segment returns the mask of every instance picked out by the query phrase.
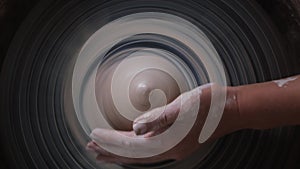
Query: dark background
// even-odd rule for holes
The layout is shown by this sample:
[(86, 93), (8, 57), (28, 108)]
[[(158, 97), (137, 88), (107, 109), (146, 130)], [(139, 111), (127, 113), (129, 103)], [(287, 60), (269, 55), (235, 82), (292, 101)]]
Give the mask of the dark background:
[[(276, 27), (277, 27), (284, 44), (287, 51), (286, 57), (289, 58), (294, 59), (295, 65), (296, 65), (300, 65), (300, 0), (257, 0), (257, 1), (269, 16), (273, 22)], [(39, 0), (0, 0), (0, 66), (1, 66), (5, 57), (11, 41), (22, 22), (29, 12)], [(295, 144), (291, 150), (288, 162), (286, 168), (300, 168), (300, 133), (299, 133), (295, 139), (299, 140), (294, 142), (299, 144)], [(2, 163), (2, 156), (6, 156), (0, 152), (0, 168), (3, 168)], [(298, 66), (294, 66), (294, 73), (297, 74), (299, 69)], [(300, 131), (298, 126), (298, 131)]]
[[(285, 46), (288, 52), (287, 57), (290, 55), (294, 55), (298, 56), (296, 62), (300, 64), (300, 0), (256, 0), (264, 9), (278, 29), (284, 41)], [(22, 22), (29, 12), (38, 1), (39, 0), (0, 0), (0, 54), (1, 58), (0, 63), (2, 64), (4, 58), (11, 41), (16, 31)]]

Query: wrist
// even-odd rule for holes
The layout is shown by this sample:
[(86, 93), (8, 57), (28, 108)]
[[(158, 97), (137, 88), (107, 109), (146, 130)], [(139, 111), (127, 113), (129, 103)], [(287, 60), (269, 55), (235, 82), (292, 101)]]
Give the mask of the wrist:
[[(253, 114), (249, 116), (249, 113), (244, 109), (249, 110), (252, 108), (248, 107), (251, 104), (249, 98), (250, 96), (244, 92), (246, 90), (245, 86), (236, 86), (238, 87), (234, 87), (235, 93), (237, 100), (236, 98), (237, 115), (239, 118), (239, 123), (240, 129), (247, 129), (254, 128), (253, 125), (256, 122), (252, 121), (256, 118), (251, 116), (253, 116)], [(246, 107), (245, 105), (246, 103)]]
[(225, 106), (223, 112), (222, 118), (217, 128), (211, 138), (213, 140), (219, 138), (223, 136), (231, 133), (244, 128), (243, 121), (239, 111), (238, 100), (238, 91), (236, 87), (222, 87), (222, 90), (226, 90), (226, 95)]
[(232, 87), (228, 86), (227, 88), (226, 86), (227, 93), (226, 98), (226, 102), (224, 112), (224, 116), (227, 116), (228, 125), (232, 126), (231, 127), (231, 132), (246, 128), (245, 120), (244, 120), (242, 115), (240, 111), (239, 100), (239, 94), (240, 92), (239, 87)]

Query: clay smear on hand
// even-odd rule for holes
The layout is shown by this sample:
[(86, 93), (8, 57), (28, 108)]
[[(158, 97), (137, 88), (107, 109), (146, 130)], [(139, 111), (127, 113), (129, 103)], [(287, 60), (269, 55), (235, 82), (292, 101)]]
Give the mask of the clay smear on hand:
[(291, 77), (289, 78), (278, 80), (273, 81), (278, 85), (278, 87), (282, 88), (280, 87), (287, 87), (287, 85), (288, 83), (297, 79), (297, 77)]

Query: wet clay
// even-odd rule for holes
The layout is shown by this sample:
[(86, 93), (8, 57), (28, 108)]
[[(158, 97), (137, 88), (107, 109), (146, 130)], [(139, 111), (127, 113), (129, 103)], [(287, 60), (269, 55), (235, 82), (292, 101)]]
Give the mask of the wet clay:
[(174, 78), (173, 78), (167, 73), (161, 70), (155, 69), (146, 69), (136, 75), (132, 81), (130, 85), (129, 91), (129, 95), (131, 102), (135, 108), (143, 112), (154, 108), (159, 107), (171, 102), (173, 100), (180, 94), (180, 90)]
[[(165, 105), (171, 102), (180, 95), (180, 89), (176, 82), (176, 80), (170, 76), (167, 72), (157, 69), (153, 68), (148, 68), (137, 73), (131, 81), (129, 88), (129, 98), (131, 103), (134, 108), (141, 112), (139, 115), (141, 115), (145, 112), (157, 107)], [(122, 112), (122, 114), (118, 111), (114, 104), (111, 92), (111, 87), (113, 75), (119, 63), (115, 63), (111, 65), (104, 65), (99, 67), (97, 72), (95, 84), (96, 84), (95, 92), (98, 105), (101, 112), (112, 127), (118, 130), (132, 130), (132, 126), (133, 122), (122, 116), (132, 112)], [(123, 86), (125, 84), (119, 84), (119, 87), (124, 88), (125, 91), (129, 87)]]
[(279, 86), (277, 87), (286, 87), (286, 86), (288, 83), (297, 79), (297, 77), (289, 77), (289, 78), (278, 80), (273, 81)]

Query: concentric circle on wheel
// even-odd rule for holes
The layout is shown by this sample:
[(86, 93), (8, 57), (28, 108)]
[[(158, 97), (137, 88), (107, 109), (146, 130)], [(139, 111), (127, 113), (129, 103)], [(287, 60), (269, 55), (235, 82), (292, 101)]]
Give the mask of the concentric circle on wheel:
[[(174, 66), (184, 80), (177, 80), (172, 76), (177, 82), (186, 83), (186, 87), (183, 91), (188, 90), (198, 85), (210, 82), (212, 75), (219, 75), (220, 73), (208, 73), (215, 69), (214, 64), (219, 63), (224, 66), (226, 81), (229, 85), (238, 85), (263, 81), (278, 78), (289, 73), (288, 61), (284, 56), (284, 51), (272, 26), (257, 5), (251, 1), (226, 0), (180, 1), (138, 1), (134, 0), (124, 1), (100, 1), (96, 0), (86, 1), (73, 0), (75, 1), (53, 1), (41, 2), (30, 14), (18, 31), (7, 55), (1, 73), (1, 113), (1, 124), (6, 127), (1, 131), (3, 145), (14, 145), (5, 147), (6, 157), (10, 163), (11, 168), (99, 168), (124, 167), (116, 165), (98, 165), (95, 161), (93, 156), (87, 153), (84, 147), (89, 140), (88, 133), (95, 127), (104, 125), (118, 127), (110, 122), (99, 123), (98, 119), (87, 119), (83, 113), (77, 113), (81, 109), (85, 109), (91, 103), (96, 110), (100, 107), (95, 94), (92, 102), (80, 105), (80, 93), (74, 94), (74, 90), (78, 92), (83, 85), (95, 85), (97, 81), (87, 81), (93, 73), (93, 79), (97, 78), (97, 71), (106, 71), (116, 63), (122, 63), (116, 58), (122, 58), (124, 53), (139, 54), (146, 51), (149, 57), (149, 51), (159, 53), (170, 65)], [(196, 154), (180, 162), (161, 163), (142, 166), (124, 166), (128, 168), (148, 167), (153, 168), (218, 168), (280, 168), (290, 146), (286, 140), (294, 135), (294, 128), (283, 128), (269, 131), (243, 131), (221, 139), (211, 146), (206, 146), (207, 150), (202, 149)], [(134, 31), (142, 28), (129, 25), (134, 30), (123, 30), (119, 27), (114, 27), (109, 34), (100, 36), (111, 38), (118, 35), (123, 31), (133, 31), (132, 35), (101, 45), (105, 50), (99, 53), (91, 53), (83, 56), (97, 56), (93, 60), (89, 60), (83, 68), (88, 70), (73, 73), (75, 66), (91, 36), (99, 30), (104, 29), (107, 25), (119, 23), (121, 18), (128, 16), (137, 16), (144, 13), (159, 14), (181, 18), (180, 23), (174, 22), (170, 23), (171, 18), (159, 17), (163, 24), (168, 24), (168, 28), (178, 29), (184, 33), (181, 38), (174, 38), (180, 35), (165, 28), (163, 32), (147, 31), (156, 26), (162, 26), (146, 22), (143, 28), (144, 32)], [(201, 49), (202, 53), (209, 48), (215, 50), (219, 57), (204, 57), (193, 50), (197, 42), (208, 38), (210, 43)], [(202, 38), (188, 37), (190, 30), (186, 29), (191, 23), (193, 28), (201, 31)], [(74, 76), (79, 78), (77, 83), (73, 84)], [(122, 23), (133, 24), (137, 19)], [(163, 70), (171, 76), (175, 72)], [(91, 46), (86, 52), (96, 50)], [(99, 113), (92, 117), (99, 117), (103, 113)], [(97, 89), (93, 89), (90, 94), (94, 94)], [(208, 61), (205, 59), (217, 59)], [(82, 85), (82, 82), (90, 82)], [(104, 119), (110, 119), (107, 115)]]

